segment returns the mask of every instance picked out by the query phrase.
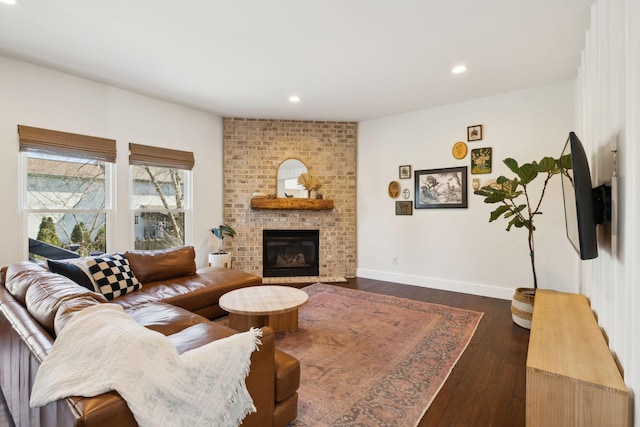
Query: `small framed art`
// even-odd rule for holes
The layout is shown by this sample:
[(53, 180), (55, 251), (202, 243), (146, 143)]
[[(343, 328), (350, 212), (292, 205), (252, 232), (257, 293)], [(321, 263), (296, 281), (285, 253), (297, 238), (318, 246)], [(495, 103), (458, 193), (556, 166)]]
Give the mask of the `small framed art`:
[(395, 203), (396, 215), (412, 215), (413, 208), (412, 204), (414, 203), (411, 201), (396, 201)]
[(411, 178), (411, 166), (409, 165), (404, 165), (399, 167), (399, 178), (402, 179), (407, 179)]
[(492, 147), (483, 147), (485, 148), (471, 149), (471, 174), (487, 174), (492, 172)]
[(467, 193), (467, 173), (468, 167), (460, 167), (437, 169), (415, 171), (415, 209), (438, 208), (468, 208)]
[(483, 139), (482, 132), (482, 125), (474, 125), (472, 126), (468, 126), (467, 129), (467, 140), (470, 141), (478, 141)]

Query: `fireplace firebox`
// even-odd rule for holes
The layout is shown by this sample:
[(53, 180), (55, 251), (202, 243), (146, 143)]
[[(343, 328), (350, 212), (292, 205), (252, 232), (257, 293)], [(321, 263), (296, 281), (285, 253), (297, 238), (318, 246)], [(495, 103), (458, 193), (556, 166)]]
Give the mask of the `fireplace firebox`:
[(263, 230), (263, 277), (319, 276), (319, 230)]

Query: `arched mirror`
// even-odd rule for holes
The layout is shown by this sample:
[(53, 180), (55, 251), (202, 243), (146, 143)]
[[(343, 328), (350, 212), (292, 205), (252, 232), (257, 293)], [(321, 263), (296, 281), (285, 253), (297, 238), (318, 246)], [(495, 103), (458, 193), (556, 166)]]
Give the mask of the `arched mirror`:
[(304, 187), (298, 184), (297, 181), (298, 177), (303, 173), (308, 173), (308, 170), (306, 166), (301, 160), (291, 158), (293, 159), (287, 159), (280, 164), (277, 175), (277, 197), (280, 198), (290, 197), (299, 198), (306, 198), (308, 194)]

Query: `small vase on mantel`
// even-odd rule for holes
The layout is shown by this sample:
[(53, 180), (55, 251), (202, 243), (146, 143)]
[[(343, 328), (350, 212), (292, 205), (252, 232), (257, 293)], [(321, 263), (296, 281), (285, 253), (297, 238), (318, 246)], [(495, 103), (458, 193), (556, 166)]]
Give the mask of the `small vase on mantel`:
[(317, 197), (317, 191), (315, 190), (310, 190), (309, 193), (309, 198), (312, 199), (316, 199)]

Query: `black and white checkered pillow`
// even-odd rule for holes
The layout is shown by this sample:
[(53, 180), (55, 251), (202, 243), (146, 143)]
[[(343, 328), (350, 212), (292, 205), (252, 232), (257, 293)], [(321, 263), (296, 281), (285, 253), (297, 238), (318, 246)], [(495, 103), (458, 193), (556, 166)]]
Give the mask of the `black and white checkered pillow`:
[(109, 300), (133, 291), (140, 289), (142, 285), (135, 276), (130, 267), (128, 260), (122, 255), (117, 254), (110, 256), (91, 258), (86, 262), (92, 275), (98, 285), (100, 292)]

